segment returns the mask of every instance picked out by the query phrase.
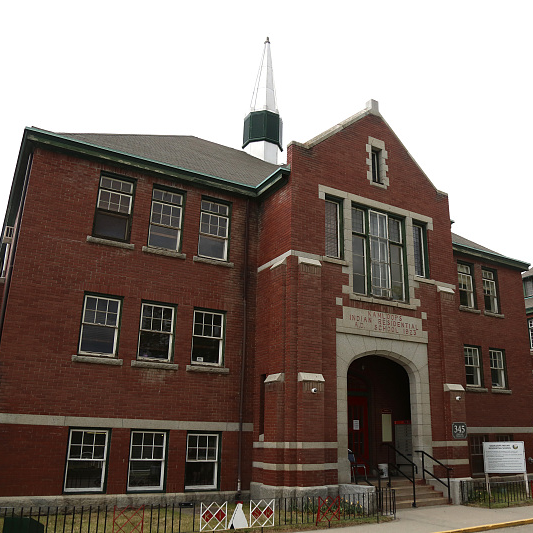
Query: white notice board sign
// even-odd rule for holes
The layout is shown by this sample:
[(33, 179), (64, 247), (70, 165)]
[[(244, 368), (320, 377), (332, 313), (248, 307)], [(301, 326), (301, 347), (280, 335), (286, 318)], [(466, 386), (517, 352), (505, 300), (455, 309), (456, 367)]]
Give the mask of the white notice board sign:
[(494, 473), (496, 474), (511, 473), (515, 474), (520, 473), (526, 473), (525, 451), (523, 441), (509, 441), (505, 442), (483, 442), (484, 467), (486, 474)]

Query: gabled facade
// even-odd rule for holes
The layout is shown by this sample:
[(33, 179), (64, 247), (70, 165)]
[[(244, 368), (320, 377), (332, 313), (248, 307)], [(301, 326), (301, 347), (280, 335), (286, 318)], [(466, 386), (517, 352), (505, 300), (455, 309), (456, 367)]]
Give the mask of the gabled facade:
[[(379, 113), (377, 102), (371, 100), (366, 109), (309, 142), (288, 144), (287, 166), (271, 165), (242, 152), (191, 137), (78, 134), (58, 134), (30, 128), (25, 131), (5, 223), (0, 355), (0, 440), (4, 445), (0, 466), (5, 475), (0, 491), (1, 497), (44, 496), (67, 499), (92, 493), (96, 499), (179, 497), (185, 499), (250, 491), (252, 495), (330, 493), (351, 481), (348, 448), (370, 472), (380, 464), (401, 459), (393, 447), (418, 463), (420, 449), (452, 468), (455, 479), (479, 473), (479, 443), (483, 440), (525, 440), (527, 454), (533, 454), (530, 406), (533, 402), (533, 376), (522, 305), (521, 272), (529, 267), (451, 234), (447, 195), (435, 188)], [(467, 435), (453, 432), (458, 422), (467, 426)]]

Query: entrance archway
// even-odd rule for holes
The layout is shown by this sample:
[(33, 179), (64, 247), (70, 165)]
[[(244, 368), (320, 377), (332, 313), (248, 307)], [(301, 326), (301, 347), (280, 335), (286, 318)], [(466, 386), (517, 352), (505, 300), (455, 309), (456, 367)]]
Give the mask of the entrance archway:
[(411, 403), (409, 377), (405, 369), (399, 364), (387, 358), (376, 355), (370, 355), (354, 360), (348, 369), (347, 379), (348, 446), (352, 451), (358, 464), (365, 464), (369, 473), (378, 464), (389, 460), (400, 463), (406, 462), (395, 456), (385, 444), (390, 444), (412, 459), (411, 424)]
[[(375, 357), (389, 360), (402, 367), (404, 372), (408, 374), (412, 445), (414, 450), (422, 450), (433, 455), (430, 400), (427, 346), (427, 342), (413, 342), (402, 340), (393, 340), (381, 337), (355, 334), (351, 332), (337, 332), (337, 417), (338, 461), (338, 479), (340, 484), (350, 482), (350, 463), (347, 456), (348, 442), (348, 371), (353, 363), (368, 357)], [(369, 385), (374, 386), (375, 379)], [(417, 456), (414, 463), (418, 462)]]

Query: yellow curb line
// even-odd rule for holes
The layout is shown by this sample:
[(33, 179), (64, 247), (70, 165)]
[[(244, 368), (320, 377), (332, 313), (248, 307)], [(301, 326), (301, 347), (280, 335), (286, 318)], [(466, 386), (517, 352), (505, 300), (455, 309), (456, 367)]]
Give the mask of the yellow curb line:
[(512, 527), (530, 524), (533, 524), (533, 518), (529, 519), (525, 519), (513, 521), (477, 526), (462, 528), (451, 530), (442, 531), (437, 533), (467, 533), (485, 531), (502, 528), (508, 527)]

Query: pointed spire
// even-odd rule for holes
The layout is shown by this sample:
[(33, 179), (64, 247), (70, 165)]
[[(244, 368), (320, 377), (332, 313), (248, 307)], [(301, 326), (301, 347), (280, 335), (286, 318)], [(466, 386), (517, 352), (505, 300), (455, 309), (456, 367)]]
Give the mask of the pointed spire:
[(278, 113), (276, 98), (273, 72), (270, 45), (269, 36), (264, 43), (264, 48), (259, 71), (250, 106), (250, 111), (257, 111), (266, 110)]
[(249, 153), (268, 162), (277, 164), (278, 153), (282, 150), (282, 122), (277, 107), (269, 39), (267, 36), (265, 43), (259, 70), (250, 105), (251, 109), (244, 122), (243, 148)]

